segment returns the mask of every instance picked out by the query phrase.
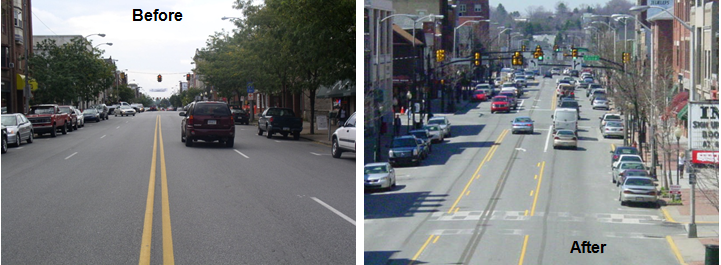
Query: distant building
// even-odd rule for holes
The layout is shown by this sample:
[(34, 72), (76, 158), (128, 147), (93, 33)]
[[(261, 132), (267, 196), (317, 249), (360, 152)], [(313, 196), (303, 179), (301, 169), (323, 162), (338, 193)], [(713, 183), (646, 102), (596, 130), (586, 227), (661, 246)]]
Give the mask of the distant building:
[[(26, 99), (23, 93), (26, 81), (26, 70), (27, 66), (25, 61), (20, 59), (28, 54), (32, 54), (33, 50), (32, 21), (31, 17), (32, 11), (30, 0), (2, 0), (1, 4), (2, 8), (2, 61), (1, 65), (2, 71), (2, 108), (8, 112), (13, 113), (23, 113), (27, 107), (25, 103)], [(34, 88), (38, 87), (35, 83)], [(31, 77), (28, 82), (33, 79)]]

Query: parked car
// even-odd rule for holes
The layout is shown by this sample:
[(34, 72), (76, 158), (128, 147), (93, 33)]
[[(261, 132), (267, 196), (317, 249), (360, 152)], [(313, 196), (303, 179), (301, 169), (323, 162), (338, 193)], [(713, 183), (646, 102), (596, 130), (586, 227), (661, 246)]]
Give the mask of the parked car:
[(603, 126), (609, 121), (615, 121), (622, 122), (622, 118), (620, 114), (614, 113), (607, 113), (600, 117), (599, 118), (600, 122), (599, 127), (602, 131), (603, 130)]
[(230, 110), (226, 103), (214, 101), (199, 101), (191, 103), (187, 112), (180, 112), (178, 116), (183, 116), (181, 123), (181, 142), (184, 142), (186, 146), (190, 147), (198, 140), (202, 140), (206, 142), (211, 142), (218, 141), (228, 147), (234, 147), (235, 130), (235, 126), (232, 119)]
[(258, 124), (258, 135), (262, 135), (266, 131), (267, 138), (271, 138), (274, 133), (280, 133), (283, 137), (287, 137), (291, 133), (295, 140), (299, 140), (301, 132), (303, 128), (303, 123), (301, 118), (295, 116), (293, 110), (286, 108), (269, 108), (259, 115)]
[(117, 117), (118, 115), (123, 116), (131, 116), (129, 115), (135, 116), (136, 112), (133, 108), (129, 106), (124, 105), (122, 106), (121, 106), (115, 110), (115, 114), (113, 114)]
[(347, 151), (356, 153), (356, 113), (353, 113), (340, 127), (335, 130), (332, 137), (332, 142), (331, 153), (334, 158), (340, 158), (342, 153)]
[(619, 137), (623, 138), (624, 136), (624, 126), (623, 122), (617, 121), (608, 121), (601, 129), (601, 131), (603, 138), (614, 137)]
[(432, 152), (432, 145), (431, 140), (430, 133), (428, 130), (424, 129), (420, 129), (418, 130), (412, 130), (408, 133), (415, 136), (416, 136), (417, 139), (421, 140), (424, 146), (424, 151), (426, 155), (426, 156)]
[(60, 129), (63, 134), (67, 134), (70, 121), (68, 114), (61, 112), (59, 106), (56, 104), (41, 104), (32, 106), (27, 114), (27, 118), (33, 125), (34, 132), (41, 136), (45, 133), (50, 133), (52, 137), (56, 137), (57, 130)]
[(106, 120), (108, 119), (108, 115), (114, 112), (111, 112), (106, 104), (97, 104), (99, 105), (95, 105), (94, 107), (97, 111), (99, 114), (101, 120)]
[(612, 154), (611, 159), (611, 164), (613, 165), (620, 157), (620, 155), (627, 154), (639, 154), (639, 152), (636, 147), (620, 146), (609, 152)]
[(592, 109), (600, 109), (609, 110), (609, 102), (606, 97), (596, 96), (592, 102)]
[(566, 148), (570, 148), (577, 149), (577, 138), (574, 131), (572, 130), (557, 130), (554, 136), (553, 148), (556, 149), (561, 147)]
[(75, 107), (74, 111), (78, 121), (78, 127), (84, 127), (85, 121), (83, 113), (78, 109), (76, 108)]
[(624, 161), (626, 162), (621, 162), (617, 164), (617, 165), (614, 169), (612, 175), (612, 182), (616, 184), (619, 179), (620, 175), (626, 170), (631, 169), (643, 170), (647, 170), (647, 168), (642, 162), (630, 161)]
[(1, 153), (6, 153), (8, 149), (8, 142), (7, 135), (7, 131), (4, 125), (1, 125), (2, 136)]
[(26, 141), (28, 143), (33, 143), (33, 136), (34, 132), (32, 123), (21, 113), (14, 113), (12, 114), (2, 114), (2, 124), (6, 129), (7, 137), (7, 141), (17, 147), (20, 146), (22, 141)]
[(631, 177), (644, 177), (653, 178), (654, 180), (658, 180), (657, 179), (651, 176), (647, 170), (632, 169), (628, 169), (621, 173), (617, 182), (617, 186), (619, 186), (623, 183), (624, 183), (626, 178)]
[(427, 124), (431, 125), (436, 124), (434, 125), (439, 125), (440, 129), (443, 131), (444, 137), (452, 137), (452, 126), (450, 122), (445, 116), (440, 116), (442, 117), (434, 117), (428, 120)]
[(416, 166), (420, 166), (421, 162), (422, 146), (417, 143), (415, 136), (411, 135), (407, 135), (405, 136), (395, 137), (392, 141), (389, 152), (389, 162), (391, 165), (406, 164), (411, 163)]
[(648, 203), (657, 207), (658, 193), (656, 189), (656, 184), (653, 178), (643, 177), (627, 177), (621, 186), (619, 193), (619, 200), (622, 206), (628, 204), (626, 203), (635, 202)]
[(59, 105), (60, 111), (61, 113), (66, 114), (67, 114), (69, 118), (69, 122), (68, 129), (70, 131), (77, 130), (78, 128), (78, 119), (77, 115), (74, 110), (75, 110), (75, 106), (65, 105), (61, 105), (60, 107)]
[(239, 123), (242, 125), (249, 125), (249, 113), (246, 111), (242, 109), (231, 109), (232, 116), (235, 123)]
[(386, 162), (381, 162), (377, 163), (371, 163), (364, 166), (364, 190), (379, 189), (387, 189), (389, 190), (396, 186), (396, 179), (395, 172), (393, 168), (390, 163)]
[(519, 132), (523, 132), (533, 134), (534, 132), (534, 122), (530, 117), (526, 116), (522, 116), (520, 117), (516, 117), (512, 122), (512, 134), (515, 134)]
[(83, 114), (84, 120), (89, 121), (101, 122), (99, 121), (103, 118), (100, 117), (102, 117), (100, 112), (98, 112), (98, 109), (94, 108), (84, 109)]
[(619, 165), (622, 162), (630, 161), (635, 162), (639, 162), (643, 163), (643, 160), (641, 156), (637, 154), (623, 154), (621, 155), (620, 155), (618, 160), (612, 164), (612, 169), (613, 169)]
[(509, 113), (511, 109), (511, 103), (508, 97), (504, 96), (494, 96), (491, 102), (491, 113), (493, 113), (501, 111)]
[(439, 125), (424, 125), (423, 129), (425, 129), (429, 132), (432, 144), (433, 143), (439, 143), (444, 141), (444, 136), (441, 130)]

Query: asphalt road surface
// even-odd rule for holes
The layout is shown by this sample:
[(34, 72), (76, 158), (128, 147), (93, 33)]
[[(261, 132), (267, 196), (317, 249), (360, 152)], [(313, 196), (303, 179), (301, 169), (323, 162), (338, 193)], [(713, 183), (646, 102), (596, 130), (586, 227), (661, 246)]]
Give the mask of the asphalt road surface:
[(54, 138), (44, 136), (2, 155), (2, 263), (13, 264), (177, 264), (347, 264), (355, 262), (355, 157), (349, 155), (337, 160), (330, 156), (330, 147), (310, 141), (257, 136), (254, 126), (236, 125), (235, 148), (229, 148), (213, 143), (198, 142), (191, 148), (180, 142), (180, 117), (177, 112), (144, 112), (132, 117), (111, 117), (106, 121), (88, 123), (85, 128)]
[[(685, 233), (680, 225), (665, 222), (659, 209), (645, 205), (621, 206), (618, 200), (619, 190), (611, 181), (610, 156), (611, 144), (622, 145), (622, 139), (603, 139), (598, 128), (599, 118), (605, 110), (592, 110), (584, 89), (576, 92), (581, 106), (578, 150), (555, 150), (549, 133), (555, 101), (555, 75), (553, 79), (539, 79), (529, 84), (518, 112), (490, 114), (490, 102), (474, 103), (448, 117), (453, 125), (453, 137), (433, 147), (433, 151), (420, 167), (400, 167), (396, 169), (398, 187), (392, 191), (365, 193), (364, 198), (364, 256), (366, 264), (677, 264), (664, 236)], [(517, 116), (530, 116), (535, 122), (535, 132), (531, 134), (511, 134), (511, 120)], [(572, 252), (575, 243), (585, 253)], [(583, 246), (587, 244), (599, 244), (596, 248)]]

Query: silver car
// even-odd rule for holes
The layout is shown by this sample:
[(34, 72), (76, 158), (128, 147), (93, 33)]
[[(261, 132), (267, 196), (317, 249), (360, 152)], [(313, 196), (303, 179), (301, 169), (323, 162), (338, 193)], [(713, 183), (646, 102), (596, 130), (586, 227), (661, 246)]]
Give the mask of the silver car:
[(636, 177), (629, 176), (625, 180), (620, 189), (619, 194), (619, 200), (621, 205), (625, 205), (630, 202), (642, 202), (649, 203), (655, 206), (657, 205), (658, 196), (658, 192), (656, 189), (656, 184), (653, 178), (645, 177)]
[(76, 113), (77, 119), (78, 127), (84, 127), (84, 116), (82, 112), (78, 109), (74, 109), (75, 115)]
[(431, 142), (440, 143), (444, 141), (444, 137), (443, 133), (442, 133), (439, 125), (425, 125), (423, 128), (429, 131)]
[(533, 134), (534, 132), (534, 122), (530, 117), (526, 116), (522, 116), (520, 117), (516, 117), (512, 122), (512, 134), (515, 134), (519, 132), (523, 132)]
[(11, 114), (2, 114), (2, 125), (6, 126), (7, 132), (7, 142), (15, 146), (20, 146), (21, 142), (25, 140), (28, 144), (33, 142), (33, 136), (34, 132), (32, 124), (23, 114), (17, 113)]
[(124, 116), (128, 116), (130, 115), (135, 116), (136, 112), (132, 107), (126, 105), (122, 105), (124, 106), (121, 106), (116, 109), (115, 110), (115, 115), (116, 117), (119, 115)]
[(604, 138), (613, 137), (619, 137), (623, 138), (624, 134), (624, 126), (623, 122), (617, 121), (607, 121), (605, 125), (604, 125), (601, 130)]
[(428, 120), (428, 124), (431, 125), (439, 125), (441, 130), (443, 131), (444, 137), (450, 137), (452, 136), (451, 131), (451, 124), (449, 120), (444, 116), (442, 117), (435, 117)]
[(396, 186), (396, 179), (395, 172), (391, 165), (387, 162), (383, 162), (379, 163), (375, 163), (367, 164), (364, 167), (364, 189), (370, 190), (371, 189), (387, 189), (389, 190)]
[(558, 130), (554, 135), (553, 148), (556, 149), (560, 147), (565, 147), (570, 148), (577, 149), (577, 138), (573, 130)]
[(614, 169), (612, 173), (612, 183), (617, 183), (620, 179), (620, 175), (626, 170), (630, 169), (647, 170), (647, 168), (642, 162), (630, 161), (626, 161), (624, 162), (618, 163), (618, 164)]
[(592, 109), (603, 109), (608, 110), (609, 108), (609, 101), (604, 97), (596, 97), (592, 102)]

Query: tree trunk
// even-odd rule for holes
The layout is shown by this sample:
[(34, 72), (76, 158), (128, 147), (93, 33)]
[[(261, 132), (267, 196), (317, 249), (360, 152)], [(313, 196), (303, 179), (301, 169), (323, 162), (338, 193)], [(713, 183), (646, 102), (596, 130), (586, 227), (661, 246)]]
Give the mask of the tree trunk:
[(315, 112), (315, 103), (316, 89), (311, 88), (309, 91), (310, 111), (311, 112), (310, 119), (310, 134), (314, 134), (314, 130)]

